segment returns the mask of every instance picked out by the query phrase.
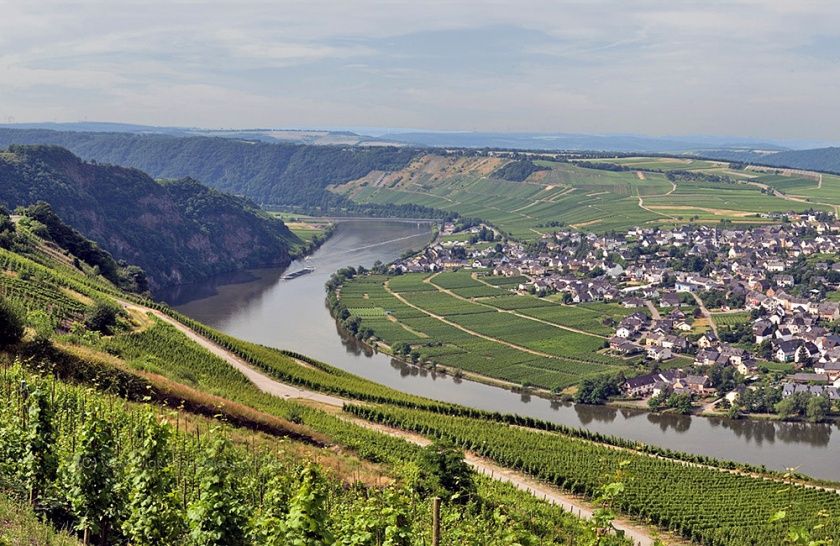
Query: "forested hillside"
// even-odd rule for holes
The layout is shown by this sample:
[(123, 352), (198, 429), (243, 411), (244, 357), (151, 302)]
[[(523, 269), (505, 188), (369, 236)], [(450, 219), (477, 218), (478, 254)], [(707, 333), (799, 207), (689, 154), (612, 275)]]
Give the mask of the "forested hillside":
[(736, 161), (782, 167), (840, 173), (840, 146), (814, 149), (785, 151), (771, 154), (762, 154), (751, 152), (717, 151), (707, 153), (711, 157)]
[[(270, 217), (245, 201), (208, 188), (191, 179), (157, 182), (139, 170), (86, 163), (65, 149), (53, 146), (12, 146), (8, 152), (0, 153), (0, 203), (11, 209), (42, 201), (50, 204), (59, 217), (86, 237), (96, 241), (116, 258), (141, 267), (147, 274), (152, 288), (195, 280), (214, 274), (251, 266), (284, 265), (290, 262), (290, 249), (301, 242), (281, 221)], [(44, 224), (50, 224), (46, 216), (38, 220)]]
[(191, 177), (219, 190), (246, 197), (260, 204), (333, 213), (362, 213), (370, 215), (392, 215), (426, 217), (437, 214), (426, 207), (413, 205), (391, 206), (355, 204), (343, 197), (326, 191), (326, 187), (363, 177), (372, 171), (399, 170), (410, 162), (419, 152), (415, 149), (386, 147), (355, 147), (321, 146), (259, 142), (207, 137), (185, 137), (115, 133), (0, 129), (0, 148), (15, 144), (53, 144), (63, 146), (84, 159), (137, 168), (156, 178), (174, 178)]

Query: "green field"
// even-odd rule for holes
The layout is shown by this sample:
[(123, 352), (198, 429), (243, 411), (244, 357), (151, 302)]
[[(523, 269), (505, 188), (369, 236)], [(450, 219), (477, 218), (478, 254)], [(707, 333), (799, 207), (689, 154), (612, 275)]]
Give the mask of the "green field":
[(626, 316), (627, 311), (617, 304), (594, 303), (575, 306), (568, 306), (526, 295), (514, 295), (506, 288), (519, 280), (487, 276), (487, 281), (506, 282), (500, 286), (493, 286), (482, 277), (474, 279), (468, 270), (431, 275), (411, 274), (393, 277), (375, 276), (358, 277), (344, 284), (340, 291), (340, 302), (380, 339), (389, 344), (406, 343), (419, 353), (422, 361), (431, 362), (521, 384), (528, 383), (546, 388), (566, 387), (590, 376), (616, 372), (626, 365), (624, 361), (603, 353), (602, 348), (612, 329), (612, 323)]
[[(576, 166), (569, 163), (541, 160), (536, 162), (550, 170), (537, 172), (522, 183), (509, 182), (463, 167), (443, 169), (438, 172), (406, 172), (385, 185), (367, 181), (347, 184), (335, 189), (359, 203), (395, 204), (416, 204), (459, 213), (463, 216), (480, 218), (515, 238), (532, 239), (552, 230), (552, 222), (598, 233), (647, 225), (674, 225), (688, 222), (719, 223), (722, 219), (744, 224), (768, 223), (761, 213), (799, 211), (812, 207), (829, 211), (840, 205), (840, 177), (825, 175), (820, 189), (816, 178), (793, 173), (788, 176), (779, 172), (729, 169), (728, 163), (684, 158), (638, 157), (592, 160), (593, 163), (612, 163), (639, 170), (617, 172)], [(672, 184), (663, 173), (676, 170), (730, 178), (731, 183), (708, 180), (677, 180)], [(765, 185), (782, 192), (782, 196), (770, 195), (761, 191)], [(444, 240), (462, 240), (468, 235), (458, 234)]]

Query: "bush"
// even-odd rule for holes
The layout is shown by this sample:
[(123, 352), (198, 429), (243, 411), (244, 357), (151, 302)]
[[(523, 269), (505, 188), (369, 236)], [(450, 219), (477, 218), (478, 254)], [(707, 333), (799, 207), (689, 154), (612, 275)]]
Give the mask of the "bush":
[(85, 313), (85, 326), (89, 329), (107, 335), (111, 334), (121, 312), (119, 308), (112, 304), (104, 301), (98, 301)]
[(5, 298), (0, 298), (0, 347), (5, 347), (19, 341), (23, 337), (24, 331), (24, 322), (21, 312), (11, 304)]

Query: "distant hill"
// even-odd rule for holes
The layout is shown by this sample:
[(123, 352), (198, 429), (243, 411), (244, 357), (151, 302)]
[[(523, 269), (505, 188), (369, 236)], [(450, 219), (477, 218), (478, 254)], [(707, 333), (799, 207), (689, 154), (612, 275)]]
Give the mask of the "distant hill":
[(764, 143), (753, 139), (697, 136), (693, 137), (656, 137), (627, 134), (595, 135), (560, 133), (501, 133), (479, 132), (402, 132), (382, 135), (381, 139), (401, 142), (416, 146), (439, 147), (489, 148), (541, 150), (594, 151), (664, 153), (680, 153), (689, 152), (699, 149), (729, 149), (734, 147), (748, 149), (782, 150), (786, 148), (770, 143)]
[(28, 205), (41, 201), (48, 202), (62, 220), (99, 244), (116, 258), (141, 267), (147, 274), (152, 288), (193, 281), (218, 273), (249, 267), (289, 264), (291, 246), (302, 243), (281, 221), (268, 216), (246, 201), (208, 188), (191, 179), (157, 182), (137, 169), (87, 163), (65, 149), (54, 146), (15, 146), (7, 152), (0, 152), (0, 202), (10, 208)]
[(378, 205), (358, 205), (327, 191), (327, 187), (363, 177), (375, 170), (400, 170), (421, 152), (415, 149), (387, 147), (322, 146), (264, 142), (208, 137), (181, 137), (159, 134), (144, 134), (56, 131), (41, 129), (0, 129), (0, 149), (13, 144), (52, 144), (62, 146), (85, 159), (137, 168), (156, 178), (174, 178), (191, 177), (219, 190), (246, 197), (258, 204), (378, 215), (428, 216), (434, 212), (417, 206), (385, 207)]
[(840, 173), (840, 147), (827, 147), (814, 149), (786, 151), (774, 153), (738, 152), (719, 150), (703, 153), (709, 157), (748, 163), (758, 163), (766, 165), (799, 169), (805, 169), (829, 172)]

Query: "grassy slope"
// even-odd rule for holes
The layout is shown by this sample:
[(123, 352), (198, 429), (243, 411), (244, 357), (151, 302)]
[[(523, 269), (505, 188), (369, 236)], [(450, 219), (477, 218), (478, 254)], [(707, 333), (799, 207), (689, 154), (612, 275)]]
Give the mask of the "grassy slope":
[[(756, 215), (764, 212), (800, 210), (810, 207), (829, 210), (831, 204), (840, 204), (840, 177), (824, 176), (822, 189), (816, 190), (816, 181), (801, 177), (731, 170), (725, 163), (684, 159), (658, 158), (627, 158), (597, 161), (615, 163), (639, 170), (617, 172), (583, 168), (566, 163), (538, 161), (551, 170), (534, 173), (523, 182), (511, 182), (491, 178), (492, 170), (485, 168), (488, 158), (444, 158), (426, 155), (400, 171), (386, 175), (376, 174), (339, 186), (333, 189), (360, 203), (420, 204), (483, 219), (518, 238), (532, 239), (547, 231), (546, 223), (557, 221), (582, 229), (599, 232), (624, 229), (638, 225), (669, 225), (686, 222), (693, 217), (704, 223), (718, 223), (722, 218), (741, 223), (763, 222)], [(710, 182), (678, 182), (675, 190), (664, 175), (653, 170), (665, 171), (684, 170), (705, 174), (727, 176), (746, 183), (730, 184)], [(766, 183), (803, 201), (796, 202), (760, 193), (760, 188), (745, 182)]]

